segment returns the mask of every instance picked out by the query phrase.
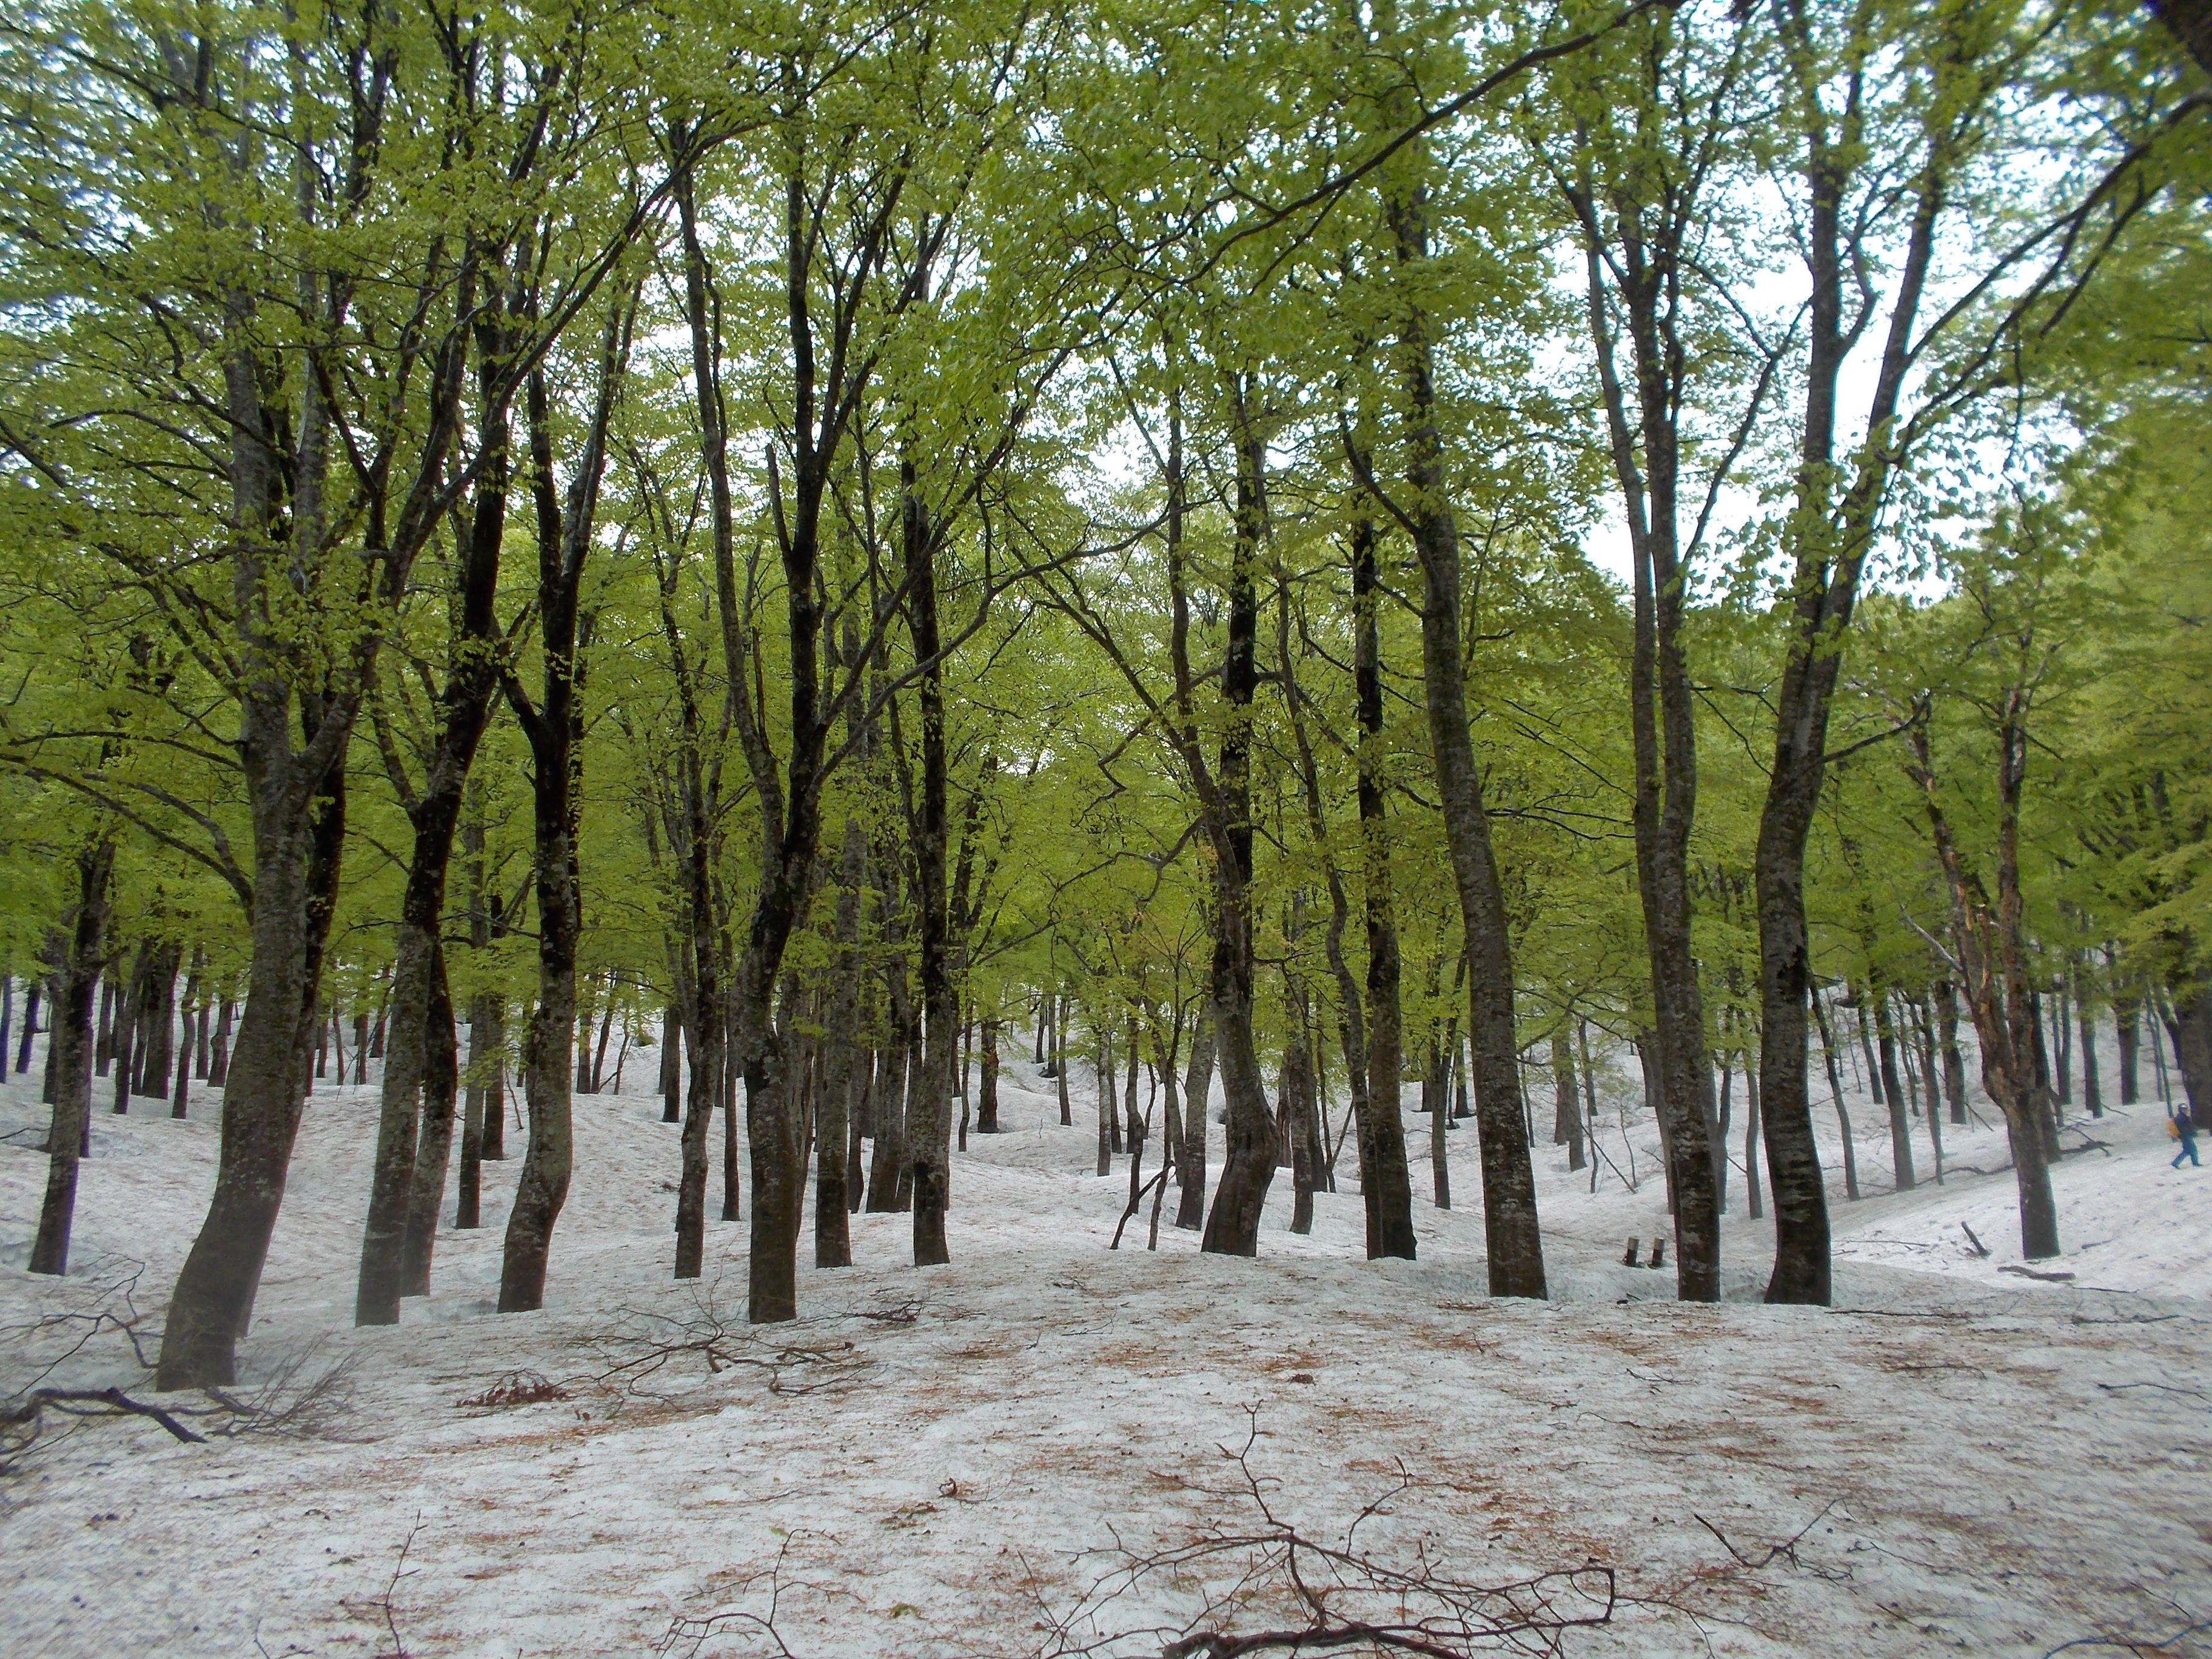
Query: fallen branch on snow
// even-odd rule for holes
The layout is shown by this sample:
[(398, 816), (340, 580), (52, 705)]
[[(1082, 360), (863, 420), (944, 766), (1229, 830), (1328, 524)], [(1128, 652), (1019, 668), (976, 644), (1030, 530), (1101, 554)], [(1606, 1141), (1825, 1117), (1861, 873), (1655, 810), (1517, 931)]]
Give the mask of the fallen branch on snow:
[[(1237, 1469), (1235, 1485), (1209, 1495), (1237, 1504), (1254, 1519), (1210, 1522), (1185, 1542), (1147, 1550), (1116, 1543), (1110, 1565), (1067, 1613), (1048, 1616), (1040, 1659), (1154, 1654), (1164, 1659), (1231, 1659), (1272, 1651), (1304, 1655), (1399, 1653), (1458, 1659), (1501, 1642), (1522, 1653), (1559, 1655), (1565, 1632), (1609, 1624), (1620, 1601), (1613, 1568), (1594, 1562), (1498, 1583), (1480, 1583), (1452, 1575), (1425, 1538), (1395, 1560), (1361, 1546), (1360, 1528), (1392, 1513), (1395, 1501), (1427, 1485), (1401, 1468), (1398, 1482), (1360, 1510), (1335, 1543), (1316, 1539), (1277, 1512), (1249, 1457), (1258, 1435), (1256, 1408), (1247, 1407), (1251, 1423), (1241, 1449), (1218, 1449)], [(1109, 1607), (1145, 1589), (1163, 1588), (1197, 1603), (1179, 1623), (1109, 1630), (1101, 1622)]]

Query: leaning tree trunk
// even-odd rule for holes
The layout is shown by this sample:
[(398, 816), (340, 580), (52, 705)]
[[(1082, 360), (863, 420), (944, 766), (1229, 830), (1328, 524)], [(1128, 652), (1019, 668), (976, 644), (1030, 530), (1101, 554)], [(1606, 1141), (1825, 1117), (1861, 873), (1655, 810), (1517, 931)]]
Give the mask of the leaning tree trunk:
[(1924, 723), (1909, 736), (1914, 757), (1908, 771), (1923, 791), (1932, 836), (1951, 903), (1961, 989), (1976, 1028), (1984, 1088), (2004, 1114), (2015, 1171), (2023, 1255), (2032, 1260), (2057, 1255), (2060, 1247), (2046, 1138), (2047, 1104), (2034, 1082), (2030, 1053), (2034, 1016), (2028, 993), (2017, 858), (2018, 799), (2027, 753), (2026, 735), (2006, 720), (1999, 730), (1998, 896), (1992, 905), (1979, 875), (1969, 867), (1939, 799)]
[(235, 1346), (247, 1326), (277, 1214), (307, 1085), (308, 1058), (319, 1019), (323, 950), (334, 908), (344, 832), (344, 739), (350, 735), (352, 708), (325, 708), (304, 753), (292, 748), (289, 698), (280, 695), (250, 700), (246, 718), (255, 856), (250, 921), (252, 954), (245, 1010), (238, 1025), (225, 1079), (218, 1170), (210, 1208), (173, 1291), (156, 1369), (156, 1387), (165, 1389), (227, 1386), (235, 1381)]

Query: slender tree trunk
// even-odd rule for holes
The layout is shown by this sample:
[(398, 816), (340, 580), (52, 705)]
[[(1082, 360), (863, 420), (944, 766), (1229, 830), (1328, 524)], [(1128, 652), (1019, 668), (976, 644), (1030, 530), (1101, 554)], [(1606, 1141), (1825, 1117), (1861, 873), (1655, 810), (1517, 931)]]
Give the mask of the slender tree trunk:
[[(2139, 1071), (2140, 1021), (2141, 1000), (2136, 996), (2115, 997), (2114, 1003), (2120, 1103), (2124, 1106), (2138, 1103), (2140, 1097)], [(1962, 1113), (1954, 1115), (1954, 1122), (1964, 1121)]]
[(1208, 1116), (1214, 1061), (1212, 1028), (1207, 1006), (1210, 997), (1201, 1004), (1195, 1016), (1190, 1057), (1183, 1080), (1184, 1142), (1177, 1158), (1179, 1194), (1175, 1225), (1181, 1230), (1197, 1231), (1203, 1229), (1209, 1129)]
[(875, 1134), (865, 1209), (869, 1212), (896, 1212), (905, 1206), (900, 1188), (906, 1163), (903, 1153), (908, 1084), (908, 1054), (914, 1044), (913, 1034), (895, 1021), (887, 1042), (878, 1056), (878, 1080), (873, 1110)]
[[(1404, 383), (1409, 526), (1425, 581), (1421, 608), (1425, 702), (1440, 805), (1464, 931), (1489, 1287), (1492, 1295), (1543, 1297), (1547, 1288), (1531, 1158), (1518, 1071), (1511, 946), (1504, 900), (1470, 734), (1462, 638), (1460, 538), (1449, 498), (1435, 386), (1434, 352), (1429, 317), (1418, 304), (1407, 304), (1401, 320), (1398, 346)], [(1387, 205), (1400, 264), (1416, 271), (1429, 261), (1426, 204), (1419, 195), (1401, 193)], [(1445, 1120), (1439, 1114), (1431, 1130), (1440, 1135)]]
[(1577, 1097), (1577, 1085), (1573, 1053), (1565, 1027), (1553, 1036), (1551, 1050), (1555, 1086), (1554, 1144), (1565, 1143), (1568, 1147), (1570, 1172), (1583, 1170), (1586, 1163), (1583, 1115)]
[[(116, 983), (112, 971), (103, 975), (99, 994), (98, 1025), (95, 1046), (96, 1077), (106, 1078), (113, 1054), (113, 1019), (116, 998)], [(0, 1072), (3, 1072), (8, 1064), (7, 1056), (10, 1050), (4, 1021), (0, 1021)], [(210, 1078), (210, 1083), (219, 1083), (220, 1079)]]
[(1115, 1073), (1110, 1041), (1101, 1020), (1096, 1022), (1098, 1045), (1095, 1081), (1097, 1107), (1095, 1176), (1102, 1178), (1110, 1174), (1112, 1156), (1116, 1150), (1115, 1131), (1118, 1120), (1115, 1099)]
[(1882, 1096), (1887, 1106), (1892, 1142), (1894, 1191), (1910, 1190), (1916, 1183), (1906, 1097), (1899, 1078), (1897, 1060), (1897, 1042), (1889, 992), (1877, 981), (1869, 980), (1867, 994), (1872, 1003), (1878, 1045)]
[(1966, 1097), (1966, 1080), (1963, 1058), (1958, 1042), (1959, 1024), (1957, 988), (1954, 982), (1946, 978), (1936, 986), (1936, 1001), (1943, 1097), (1951, 1124), (1964, 1125), (1967, 1121)]
[[(141, 984), (147, 946), (141, 943), (132, 972), (121, 981), (114, 1029), (114, 1087), (112, 1114), (127, 1115), (132, 1077)], [(30, 1030), (35, 1027), (37, 990), (34, 981), (27, 997), (25, 1054), (27, 1057)]]
[(2033, 1261), (2060, 1254), (2056, 1208), (2050, 1178), (2050, 1109), (2033, 1076), (2029, 1051), (2038, 1023), (2028, 988), (2017, 842), (2020, 792), (2026, 771), (2025, 702), (2016, 696), (2008, 699), (1996, 732), (1998, 756), (1997, 899), (1992, 905), (1978, 874), (1969, 868), (1939, 800), (1925, 724), (1915, 726), (1909, 735), (1914, 757), (1909, 771), (1923, 793), (1932, 836), (1950, 898), (1965, 998), (1975, 1024), (1985, 1089), (2004, 1114), (2015, 1171), (2023, 1255)]
[(211, 1039), (209, 1076), (208, 1080), (211, 1087), (222, 1088), (227, 1079), (235, 1004), (227, 995), (222, 1000), (215, 1031)]
[(423, 1027), (422, 1100), (418, 1142), (413, 1162), (402, 1255), (401, 1286), (402, 1295), (428, 1295), (435, 1237), (450, 1165), (459, 1081), (458, 1045), (442, 945), (434, 946), (429, 1002)]
[(995, 1017), (985, 1018), (981, 1025), (981, 1057), (976, 1132), (987, 1135), (999, 1133), (1000, 1056), (1000, 1047), (1001, 1028), (1000, 1022)]
[[(1431, 1135), (1431, 1159), (1435, 1207), (1447, 1211), (1453, 1206), (1447, 1133), (1451, 1126), (1450, 1049), (1445, 1040), (1432, 1035), (1423, 1091)], [(1450, 1028), (1449, 1045), (1455, 1046), (1457, 1039), (1455, 1021)]]
[(833, 994), (827, 1023), (817, 1139), (815, 1247), (817, 1267), (848, 1267), (852, 1262), (847, 1189), (848, 1133), (866, 1053), (859, 1042), (860, 934), (862, 889), (866, 878), (866, 838), (858, 816), (847, 817), (837, 877)]
[(505, 686), (532, 750), (534, 884), (538, 907), (538, 991), (523, 1044), (529, 1117), (524, 1157), (503, 1240), (499, 1312), (534, 1311), (542, 1306), (553, 1231), (566, 1200), (573, 1166), (573, 1073), (568, 1046), (576, 1020), (576, 953), (582, 918), (577, 842), (581, 738), (580, 593), (586, 559), (593, 540), (608, 426), (628, 357), (636, 303), (634, 293), (611, 307), (602, 340), (593, 404), (567, 500), (556, 494), (548, 387), (542, 370), (530, 375), (527, 386), (531, 489), (538, 526), (538, 623), (543, 651), (542, 690), (534, 708), (512, 678)]
[(1066, 1030), (1066, 999), (1056, 994), (1053, 1000), (1052, 1057), (1061, 1127), (1072, 1127), (1073, 1121), (1067, 1079)]
[(1825, 1006), (1816, 988), (1810, 997), (1810, 1005), (1820, 1038), (1826, 1073), (1831, 1089), (1833, 1107), (1838, 1120), (1848, 1200), (1855, 1202), (1860, 1195), (1856, 1174), (1855, 1141), (1844, 1097), (1836, 1056), (1837, 1049)]
[(2078, 1038), (2082, 1083), (2082, 1102), (2093, 1118), (2101, 1119), (2105, 1112), (2096, 1045), (2096, 1018), (2094, 1010), (2085, 1001), (2077, 1001)]
[(909, 459), (902, 463), (902, 556), (908, 590), (908, 616), (915, 658), (927, 665), (920, 678), (921, 790), (913, 840), (924, 1049), (921, 1072), (909, 1085), (906, 1150), (910, 1170), (913, 1260), (917, 1267), (949, 1261), (945, 1231), (951, 1139), (950, 1102), (959, 1039), (946, 882), (948, 763), (935, 557), (936, 542)]
[[(445, 1179), (444, 1149), (450, 1145), (452, 1094), (447, 1087), (445, 1127), (425, 1134), (421, 1117), (427, 1065), (453, 1050), (451, 1000), (440, 940), (451, 858), (461, 823), (469, 774), (500, 684), (495, 610), (507, 503), (509, 424), (502, 399), (488, 394), (484, 441), (488, 464), (471, 505), (468, 540), (459, 581), (459, 617), (439, 707), (440, 722), (418, 793), (413, 789), (394, 750), (388, 764), (414, 835), (402, 896), (392, 989), (378, 1016), (377, 1036), (386, 1042), (369, 1200), (356, 1285), (356, 1326), (397, 1323), (411, 1253), (428, 1272), (429, 1240), (416, 1231), (423, 1200), (415, 1194), (417, 1146), (440, 1148), (439, 1194), (428, 1200), (432, 1230)], [(485, 349), (485, 383), (503, 351), (505, 333), (495, 308), (478, 331)], [(444, 1030), (432, 1030), (435, 1008), (444, 1009)]]
[(456, 1231), (477, 1230), (481, 1224), (481, 1185), (489, 1105), (501, 1070), (501, 1057), (495, 1045), (497, 1041), (496, 1003), (489, 995), (480, 994), (472, 1000), (470, 1022), (471, 1040), (464, 1109), (455, 1221)]
[[(37, 978), (27, 979), (24, 1024), (15, 1066), (15, 1072), (20, 1074), (27, 1071), (34, 1038), (38, 1030), (38, 1014), (41, 988)], [(4, 1077), (8, 1061), (4, 1045), (0, 1045), (0, 1077)]]
[[(1234, 533), (1226, 598), (1224, 659), (1220, 684), (1225, 714), (1218, 752), (1214, 809), (1214, 943), (1210, 981), (1214, 999), (1213, 1027), (1227, 1109), (1226, 1142), (1223, 1170), (1205, 1229), (1201, 1249), (1212, 1253), (1255, 1256), (1266, 1197), (1274, 1173), (1273, 1127), (1253, 1032), (1255, 917), (1253, 913), (1254, 836), (1250, 800), (1251, 710), (1257, 683), (1257, 579), (1265, 521), (1265, 448), (1241, 386), (1237, 398)], [(1182, 586), (1181, 534), (1182, 469), (1180, 423), (1171, 423), (1172, 562), (1178, 643), (1187, 658), (1187, 602)]]
[(682, 1020), (674, 1000), (664, 1012), (659, 1064), (659, 1091), (664, 1101), (663, 1122), (672, 1124), (682, 1121)]
[[(46, 1190), (27, 1266), (31, 1273), (60, 1275), (66, 1272), (81, 1158), (90, 1116), (94, 992), (102, 971), (101, 951), (106, 927), (115, 844), (104, 836), (77, 853), (78, 894), (69, 923), (69, 943), (60, 990), (51, 1015), (50, 1051), (54, 1079), (53, 1111), (48, 1138), (49, 1164)], [(0, 1065), (5, 1065), (5, 1035), (0, 1033)]]

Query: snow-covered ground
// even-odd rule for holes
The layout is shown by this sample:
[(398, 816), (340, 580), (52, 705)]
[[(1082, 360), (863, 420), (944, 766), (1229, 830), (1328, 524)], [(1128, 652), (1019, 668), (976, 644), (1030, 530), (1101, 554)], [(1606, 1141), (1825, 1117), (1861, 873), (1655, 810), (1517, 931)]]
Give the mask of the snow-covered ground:
[[(1079, 1078), (1075, 1127), (1059, 1127), (1048, 1084), (1010, 1064), (1002, 1133), (956, 1159), (951, 1267), (906, 1267), (906, 1216), (854, 1217), (854, 1269), (801, 1272), (799, 1326), (743, 1325), (744, 1225), (713, 1224), (706, 1281), (670, 1282), (676, 1139), (644, 1092), (578, 1098), (577, 1168), (540, 1315), (491, 1312), (514, 1163), (487, 1166), (483, 1231), (440, 1235), (434, 1291), (386, 1331), (349, 1328), (375, 1091), (322, 1087), (310, 1104), (245, 1358), (245, 1389), (281, 1407), (342, 1367), (291, 1425), (191, 1446), (143, 1420), (99, 1419), (44, 1443), (0, 1486), (0, 1650), (11, 1655), (981, 1655), (1154, 1653), (1261, 1555), (1219, 1539), (1267, 1534), (1256, 1504), (1323, 1543), (1410, 1478), (1353, 1535), (1354, 1572), (1414, 1571), (1491, 1587), (1585, 1569), (1486, 1605), (1607, 1620), (1556, 1633), (1569, 1655), (2025, 1655), (2211, 1652), (2212, 1598), (2211, 1171), (2172, 1170), (2158, 1104), (2109, 1112), (2055, 1174), (2069, 1284), (2025, 1279), (2001, 1134), (1950, 1129), (1947, 1183), (1892, 1195), (1881, 1112), (1852, 1097), (1864, 1199), (1846, 1205), (1830, 1142), (1839, 1295), (1827, 1311), (1758, 1304), (1772, 1242), (1731, 1179), (1723, 1306), (1674, 1304), (1671, 1275), (1620, 1266), (1624, 1241), (1665, 1226), (1650, 1126), (1633, 1126), (1640, 1190), (1606, 1170), (1595, 1195), (1554, 1147), (1539, 1152), (1551, 1302), (1486, 1298), (1473, 1128), (1450, 1135), (1455, 1210), (1417, 1204), (1418, 1262), (1364, 1262), (1357, 1194), (1321, 1194), (1312, 1236), (1290, 1235), (1288, 1173), (1278, 1177), (1258, 1261), (1206, 1257), (1170, 1225), (1149, 1254), (1142, 1220), (1109, 1253), (1127, 1177), (1095, 1178), (1088, 1075)], [(0, 1389), (19, 1388), (60, 1337), (39, 1315), (90, 1307), (133, 1273), (149, 1329), (205, 1205), (216, 1152), (211, 1097), (178, 1123), (155, 1101), (95, 1121), (68, 1280), (23, 1273), (45, 1170), (33, 1071), (0, 1091)], [(57, 1376), (152, 1398), (123, 1340), (106, 1332)], [(1261, 1571), (1252, 1605), (1217, 1621), (1249, 1631), (1289, 1615)], [(470, 1403), (519, 1372), (562, 1395), (507, 1407)], [(1127, 1583), (1115, 1571), (1197, 1540), (1211, 1553)], [(1426, 1193), (1425, 1119), (1407, 1114), (1418, 1195)], [(1607, 1152), (1626, 1164), (1618, 1115), (1607, 1114)]]

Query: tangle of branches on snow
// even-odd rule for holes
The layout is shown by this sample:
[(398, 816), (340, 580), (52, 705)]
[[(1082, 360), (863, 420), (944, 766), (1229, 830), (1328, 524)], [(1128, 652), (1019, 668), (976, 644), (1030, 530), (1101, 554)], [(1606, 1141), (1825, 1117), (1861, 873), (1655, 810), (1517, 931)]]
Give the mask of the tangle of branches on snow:
[[(1424, 1484), (1401, 1466), (1395, 1483), (1363, 1507), (1334, 1541), (1310, 1535), (1270, 1502), (1270, 1482), (1254, 1469), (1250, 1455), (1259, 1433), (1257, 1413), (1247, 1407), (1252, 1419), (1243, 1447), (1219, 1449), (1237, 1471), (1232, 1486), (1212, 1494), (1234, 1510), (1179, 1544), (1141, 1549), (1117, 1541), (1106, 1566), (1071, 1612), (1045, 1619), (1048, 1633), (1039, 1659), (1226, 1659), (1277, 1651), (1310, 1656), (1407, 1654), (1454, 1659), (1480, 1652), (1559, 1655), (1565, 1632), (1610, 1623), (1620, 1601), (1613, 1569), (1596, 1562), (1491, 1583), (1461, 1577), (1426, 1538), (1393, 1549), (1366, 1547), (1361, 1532), (1393, 1513), (1392, 1504)], [(1176, 1612), (1131, 1628), (1109, 1623), (1116, 1604), (1164, 1601)]]

